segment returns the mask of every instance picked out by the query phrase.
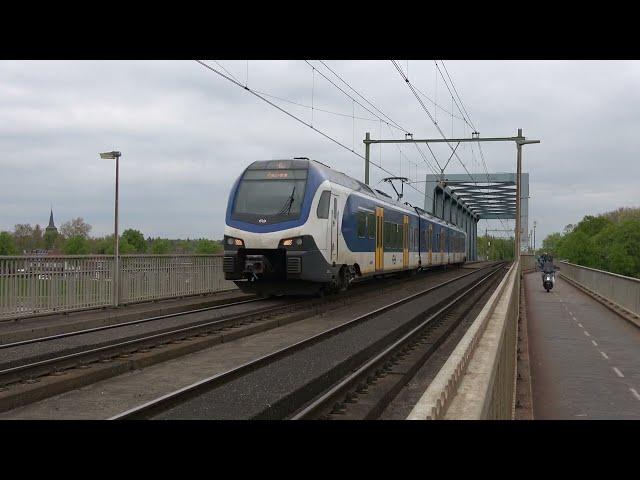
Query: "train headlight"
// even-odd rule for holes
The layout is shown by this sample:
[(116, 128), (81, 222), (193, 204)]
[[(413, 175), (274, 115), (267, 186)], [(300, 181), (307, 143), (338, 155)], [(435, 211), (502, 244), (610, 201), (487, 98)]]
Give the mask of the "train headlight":
[(226, 242), (229, 245), (234, 245), (239, 247), (243, 247), (244, 245), (244, 243), (242, 239), (235, 238), (231, 237), (227, 237)]
[(294, 238), (284, 239), (280, 241), (280, 246), (286, 247), (290, 247), (294, 246), (299, 247), (303, 245), (303, 238), (301, 237), (296, 237)]

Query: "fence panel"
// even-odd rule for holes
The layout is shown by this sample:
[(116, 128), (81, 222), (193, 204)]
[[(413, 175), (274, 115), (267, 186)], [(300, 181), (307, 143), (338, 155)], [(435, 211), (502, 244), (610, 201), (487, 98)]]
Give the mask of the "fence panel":
[[(35, 315), (103, 307), (113, 305), (113, 279), (114, 257), (103, 255), (84, 255), (80, 256), (0, 256), (0, 320)], [(121, 304), (210, 293), (237, 288), (233, 282), (224, 280), (223, 255), (122, 255), (120, 259), (119, 296)]]
[(113, 296), (113, 256), (2, 256), (0, 260), (0, 319), (40, 314), (100, 307), (111, 305)]
[(121, 257), (120, 298), (122, 303), (127, 303), (184, 296), (201, 294), (233, 289), (237, 288), (233, 282), (224, 280), (224, 274), (222, 269), (223, 257), (219, 255), (129, 255)]

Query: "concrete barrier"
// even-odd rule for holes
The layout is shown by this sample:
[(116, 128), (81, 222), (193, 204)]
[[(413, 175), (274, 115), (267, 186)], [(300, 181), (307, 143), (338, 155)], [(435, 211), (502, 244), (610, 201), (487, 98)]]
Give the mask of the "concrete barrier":
[(520, 261), (511, 266), (507, 274), (458, 344), (407, 418), (409, 420), (444, 419), (512, 419), (515, 405), (516, 359), (516, 348), (519, 306), (520, 284)]
[(537, 269), (537, 265), (536, 256), (532, 254), (521, 254), (521, 263), (522, 273), (527, 273), (525, 272), (533, 271)]
[(625, 317), (640, 327), (640, 279), (625, 276), (561, 261), (559, 274), (564, 278), (576, 284), (595, 296), (606, 304), (610, 304), (623, 313)]

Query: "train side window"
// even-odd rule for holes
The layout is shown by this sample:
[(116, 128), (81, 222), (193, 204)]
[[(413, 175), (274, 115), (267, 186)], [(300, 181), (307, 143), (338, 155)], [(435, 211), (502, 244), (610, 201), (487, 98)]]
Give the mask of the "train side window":
[(367, 222), (368, 236), (371, 240), (375, 238), (375, 216), (372, 214), (367, 214)]
[(391, 224), (388, 222), (384, 222), (384, 245), (385, 247), (389, 247), (391, 243)]
[(367, 233), (366, 222), (366, 214), (362, 212), (358, 212), (357, 217), (357, 234), (359, 238), (366, 238)]
[(329, 217), (329, 213), (330, 199), (331, 191), (326, 190), (322, 192), (317, 208), (317, 218), (328, 219)]

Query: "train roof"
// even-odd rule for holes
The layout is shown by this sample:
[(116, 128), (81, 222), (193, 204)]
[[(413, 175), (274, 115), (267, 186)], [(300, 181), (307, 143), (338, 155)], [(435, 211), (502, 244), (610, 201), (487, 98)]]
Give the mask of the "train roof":
[(400, 209), (414, 213), (417, 211), (422, 216), (436, 223), (450, 227), (462, 231), (459, 227), (418, 207), (411, 207), (393, 198), (384, 192), (372, 188), (360, 181), (344, 173), (334, 169), (323, 163), (306, 157), (295, 157), (292, 159), (272, 160), (258, 161), (253, 162), (247, 169), (252, 170), (275, 169), (306, 169), (313, 168), (323, 175), (327, 179), (351, 189), (357, 192), (377, 199), (382, 202), (392, 205)]

